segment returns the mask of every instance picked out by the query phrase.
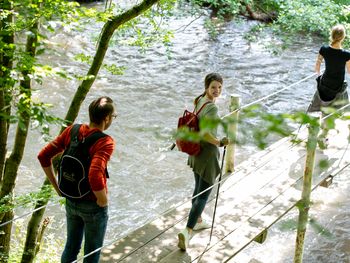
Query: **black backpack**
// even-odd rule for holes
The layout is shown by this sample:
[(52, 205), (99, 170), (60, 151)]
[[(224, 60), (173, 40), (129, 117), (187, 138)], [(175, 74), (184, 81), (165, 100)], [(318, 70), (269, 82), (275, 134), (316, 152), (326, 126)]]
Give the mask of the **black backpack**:
[[(64, 197), (73, 198), (82, 198), (92, 191), (91, 190), (88, 178), (89, 170), (91, 162), (91, 158), (89, 154), (89, 150), (92, 145), (98, 140), (106, 136), (103, 132), (96, 132), (83, 139), (79, 142), (79, 131), (81, 124), (74, 124), (71, 130), (71, 138), (69, 146), (65, 150), (61, 157), (59, 164), (58, 171), (58, 186), (60, 191)], [(108, 178), (107, 169), (106, 174)]]

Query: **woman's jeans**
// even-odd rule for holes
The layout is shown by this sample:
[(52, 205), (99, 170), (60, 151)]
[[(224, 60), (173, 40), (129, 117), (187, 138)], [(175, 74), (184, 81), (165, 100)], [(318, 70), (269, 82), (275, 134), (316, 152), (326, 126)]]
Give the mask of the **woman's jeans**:
[[(74, 201), (66, 199), (67, 234), (67, 240), (61, 259), (62, 263), (69, 263), (77, 259), (81, 247), (83, 235), (85, 239), (84, 246), (84, 255), (86, 255), (102, 246), (106, 230), (108, 218), (108, 207), (99, 207), (96, 202), (81, 200)], [(98, 263), (100, 255), (100, 250), (83, 259), (83, 263)]]
[[(196, 224), (198, 219), (201, 215), (204, 209), (212, 188), (192, 199), (192, 207), (189, 214), (189, 218), (187, 223), (187, 227), (191, 229), (193, 229)], [(195, 186), (193, 194), (193, 197), (210, 187), (211, 185), (206, 182), (196, 173), (194, 173), (195, 181)]]

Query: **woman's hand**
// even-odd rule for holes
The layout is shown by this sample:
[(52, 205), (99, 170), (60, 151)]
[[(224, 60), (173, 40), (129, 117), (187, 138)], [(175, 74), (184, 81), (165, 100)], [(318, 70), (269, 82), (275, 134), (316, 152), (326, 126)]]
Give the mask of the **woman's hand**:
[(227, 137), (224, 137), (220, 140), (219, 147), (222, 147), (227, 145), (231, 142), (230, 141)]

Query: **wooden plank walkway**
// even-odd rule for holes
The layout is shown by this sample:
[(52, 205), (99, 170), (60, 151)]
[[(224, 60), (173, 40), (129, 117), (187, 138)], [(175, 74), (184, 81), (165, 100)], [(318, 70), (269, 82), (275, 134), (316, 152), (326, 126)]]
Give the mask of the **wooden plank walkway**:
[[(288, 139), (282, 139), (263, 151), (259, 152), (237, 166), (233, 175), (226, 175), (227, 179), (221, 186), (216, 215), (215, 226), (211, 242), (208, 246), (210, 230), (197, 231), (191, 240), (189, 248), (185, 253), (177, 248), (177, 233), (185, 227), (190, 206), (189, 202), (133, 232), (127, 237), (104, 249), (101, 256), (101, 262), (130, 262), (134, 263), (159, 262), (167, 263), (188, 262), (227, 262), (248, 245), (261, 233), (267, 229), (293, 208), (301, 196), (302, 181), (305, 159), (305, 148), (301, 145), (292, 145)], [(322, 150), (317, 150), (313, 183), (314, 190), (328, 175), (336, 175), (342, 168), (350, 163), (350, 154), (347, 150), (349, 131), (349, 121), (337, 121), (336, 127), (338, 131), (332, 130), (330, 136), (328, 149)], [(329, 168), (321, 170), (318, 164), (321, 160), (328, 160)], [(208, 203), (205, 211), (213, 211), (214, 201)], [(300, 134), (301, 138), (307, 138), (305, 131)]]

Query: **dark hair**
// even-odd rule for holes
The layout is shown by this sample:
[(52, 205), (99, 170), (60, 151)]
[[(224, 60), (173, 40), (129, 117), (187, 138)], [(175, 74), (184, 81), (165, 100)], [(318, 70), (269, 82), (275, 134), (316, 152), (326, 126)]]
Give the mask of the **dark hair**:
[(210, 73), (206, 75), (204, 82), (205, 87), (205, 91), (202, 94), (195, 98), (194, 103), (196, 105), (201, 97), (205, 96), (206, 92), (206, 91), (209, 87), (211, 82), (213, 81), (217, 81), (223, 84), (223, 80), (222, 76), (218, 73)]
[[(113, 102), (113, 101), (110, 97), (104, 96), (103, 96), (91, 102), (89, 106), (89, 114), (90, 122), (97, 124), (101, 124), (104, 119), (108, 116), (110, 116), (114, 113), (115, 109)], [(102, 100), (106, 99), (105, 100), (105, 101)]]

